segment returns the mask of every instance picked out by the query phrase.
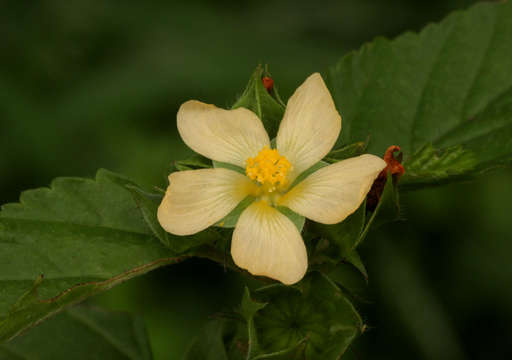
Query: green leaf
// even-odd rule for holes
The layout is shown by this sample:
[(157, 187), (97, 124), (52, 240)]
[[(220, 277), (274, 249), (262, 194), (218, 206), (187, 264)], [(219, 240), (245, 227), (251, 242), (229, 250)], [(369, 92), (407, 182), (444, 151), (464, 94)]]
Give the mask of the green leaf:
[(284, 114), (285, 108), (277, 93), (276, 85), (270, 94), (263, 85), (262, 80), (263, 76), (269, 76), (266, 70), (259, 66), (258, 66), (252, 75), (244, 92), (232, 107), (234, 109), (241, 107), (246, 108), (254, 112), (261, 120), (271, 140), (275, 137), (281, 120)]
[[(336, 105), (343, 117), (343, 129), (338, 143), (349, 144), (369, 138), (368, 152), (381, 156), (389, 145), (399, 145), (402, 149), (407, 164), (415, 164), (424, 153), (420, 150), (429, 144), (449, 158), (454, 154), (467, 153), (460, 160), (444, 162), (442, 171), (445, 182), (455, 180), (474, 169), (481, 171), (503, 163), (509, 163), (512, 158), (512, 48), (509, 43), (512, 36), (512, 2), (478, 3), (467, 11), (455, 12), (438, 24), (429, 25), (418, 34), (407, 33), (391, 41), (381, 38), (346, 56), (334, 67), (330, 69), (327, 77)], [(418, 186), (438, 181), (438, 177), (425, 167), (423, 172), (417, 172), (418, 167), (413, 167), (412, 171), (423, 179), (415, 177), (414, 181)]]
[(179, 236), (168, 233), (162, 228), (157, 218), (157, 210), (163, 198), (163, 194), (159, 193), (150, 193), (142, 189), (134, 182), (120, 175), (107, 171), (103, 170), (104, 177), (116, 184), (120, 185), (130, 192), (148, 227), (155, 236), (167, 247), (171, 249), (174, 253), (182, 255), (190, 250), (206, 243), (211, 243), (220, 239), (219, 235), (213, 229), (209, 228), (196, 234), (188, 236)]
[(192, 344), (185, 355), (183, 360), (228, 360), (228, 357), (225, 348), (224, 340), (223, 340), (226, 330), (226, 322), (218, 320), (214, 320), (207, 323), (198, 335), (197, 339)]
[(30, 327), (66, 306), (77, 302), (158, 267), (183, 260), (154, 237), (129, 191), (112, 180), (114, 174), (100, 169), (95, 180), (75, 178), (60, 178), (53, 181), (51, 187), (26, 191), (21, 195), (20, 203), (3, 205), (0, 215), (0, 300), (0, 341), (14, 337), (25, 328)]
[(333, 281), (325, 276), (318, 273), (311, 273), (302, 282), (301, 290), (292, 287), (280, 286), (267, 287), (255, 293), (259, 299), (268, 302), (267, 306), (258, 312), (255, 318), (255, 322), (259, 337), (262, 351), (269, 353), (282, 351), (296, 346), (303, 341), (304, 345), (296, 348), (301, 352), (290, 358), (299, 359), (313, 359), (331, 360), (339, 359), (357, 336), (363, 331), (363, 321), (352, 304)]
[(401, 187), (411, 188), (439, 184), (451, 178), (471, 173), (476, 162), (475, 155), (472, 151), (465, 149), (461, 146), (456, 146), (448, 148), (443, 151), (436, 151), (431, 144), (427, 144), (418, 150), (404, 165), (407, 170), (404, 175), (400, 180)]
[(340, 263), (328, 273), (329, 278), (336, 282), (337, 284), (349, 294), (353, 296), (357, 301), (368, 302), (370, 297), (369, 296), (367, 277), (363, 276), (363, 272), (361, 270), (349, 263)]
[(69, 308), (37, 327), (7, 343), (0, 345), (0, 358), (7, 360), (31, 359), (48, 360), (71, 358), (81, 360), (89, 359), (150, 360), (152, 356), (143, 320), (124, 313), (110, 312), (97, 308), (79, 306)]

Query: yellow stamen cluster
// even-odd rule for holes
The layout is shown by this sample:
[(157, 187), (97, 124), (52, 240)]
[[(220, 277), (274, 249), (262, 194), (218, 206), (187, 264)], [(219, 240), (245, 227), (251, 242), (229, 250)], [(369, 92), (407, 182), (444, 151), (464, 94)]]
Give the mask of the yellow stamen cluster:
[(290, 162), (275, 149), (270, 149), (265, 147), (253, 158), (248, 158), (246, 161), (246, 173), (249, 178), (258, 182), (263, 185), (268, 186), (268, 191), (273, 192), (279, 184), (281, 186), (286, 183), (286, 176), (291, 167)]

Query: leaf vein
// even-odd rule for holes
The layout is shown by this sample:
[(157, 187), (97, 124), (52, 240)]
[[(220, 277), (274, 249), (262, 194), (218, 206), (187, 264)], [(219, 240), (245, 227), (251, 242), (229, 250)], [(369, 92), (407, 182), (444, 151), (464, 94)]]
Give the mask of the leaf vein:
[(416, 104), (415, 108), (414, 113), (410, 127), (411, 134), (409, 147), (412, 151), (416, 150), (414, 146), (418, 140), (415, 132), (416, 124), (418, 123), (420, 115), (420, 110), (424, 104), (425, 99), (425, 95), (430, 84), (432, 80), (432, 75), (438, 68), (441, 64), (441, 56), (449, 44), (448, 39), (452, 36), (455, 26), (451, 25), (451, 27), (447, 35), (444, 36), (443, 42), (433, 60), (424, 85), (422, 87), (419, 98)]
[[(468, 90), (464, 99), (464, 103), (461, 109), (460, 117), (461, 123), (465, 123), (464, 117), (468, 104), (468, 100), (473, 92), (478, 79), (479, 79), (485, 69), (484, 65), (485, 65), (489, 56), (489, 50), (491, 49), (491, 45), (494, 44), (497, 33), (497, 21), (495, 13), (493, 11), (493, 21), (492, 30), (487, 43), (485, 47), (485, 50), (482, 55), (474, 77), (473, 76), (472, 82)], [(492, 101), (489, 101), (486, 106), (487, 107)]]
[(99, 335), (116, 350), (122, 355), (126, 356), (129, 359), (137, 360), (137, 355), (129, 351), (124, 348), (123, 344), (119, 343), (113, 336), (103, 329), (82, 315), (70, 310), (69, 309), (66, 313), (73, 319), (80, 323), (86, 327), (91, 331)]

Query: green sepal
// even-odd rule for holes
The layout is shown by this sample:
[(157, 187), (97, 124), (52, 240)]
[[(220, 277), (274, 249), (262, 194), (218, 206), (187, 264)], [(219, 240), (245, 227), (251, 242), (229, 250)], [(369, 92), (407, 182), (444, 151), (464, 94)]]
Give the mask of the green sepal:
[(206, 359), (217, 360), (305, 359), (312, 360), (335, 360), (340, 358), (352, 343), (364, 330), (363, 321), (349, 299), (335, 282), (327, 276), (315, 272), (307, 275), (303, 281), (293, 286), (287, 286), (277, 283), (254, 290), (251, 294), (246, 287), (239, 312), (233, 314), (225, 313), (216, 315), (217, 319), (206, 325), (187, 353), (186, 360)]
[(360, 271), (361, 275), (363, 275), (364, 278), (367, 282), (368, 278), (368, 273), (364, 264), (361, 259), (358, 251), (354, 249), (346, 255), (343, 261), (350, 264)]
[(252, 319), (257, 312), (265, 307), (267, 304), (265, 303), (254, 301), (251, 297), (249, 289), (245, 286), (244, 292), (241, 303), (240, 312), (245, 319), (247, 320)]
[(368, 139), (365, 141), (361, 141), (357, 142), (335, 149), (331, 150), (325, 157), (323, 161), (330, 163), (334, 163), (343, 160), (364, 154), (366, 149), (368, 145)]
[(307, 337), (305, 337), (299, 340), (294, 344), (285, 349), (269, 353), (265, 353), (255, 356), (252, 360), (275, 359), (283, 359), (281, 360), (290, 359), (295, 359), (295, 354), (299, 354), (304, 350), (302, 350), (307, 340)]
[(227, 215), (222, 219), (213, 225), (222, 228), (234, 228), (236, 225), (240, 216), (241, 216), (242, 212), (254, 202), (255, 198), (251, 196), (248, 196), (243, 200)]
[(366, 269), (362, 270), (350, 263), (346, 262), (341, 262), (329, 271), (327, 275), (334, 281), (349, 295), (353, 297), (353, 299), (362, 302), (370, 302), (370, 298), (367, 279), (364, 275), (366, 273)]
[(257, 290), (254, 294), (260, 300), (268, 302), (268, 305), (255, 316), (255, 324), (259, 335), (261, 350), (269, 353), (276, 352), (291, 348), (296, 349), (290, 353), (290, 359), (321, 359), (333, 360), (339, 358), (362, 331), (363, 323), (361, 318), (352, 304), (337, 285), (329, 278), (316, 272), (312, 272), (300, 283), (300, 287), (292, 287), (281, 285), (270, 286)]
[(259, 352), (258, 336), (255, 327), (254, 322), (254, 318), (257, 312), (263, 309), (268, 303), (259, 302), (252, 300), (248, 287), (245, 287), (240, 309), (241, 314), (247, 322), (247, 330), (248, 346), (246, 360), (252, 360)]
[(290, 190), (310, 175), (320, 169), (324, 167), (329, 165), (330, 164), (324, 161), (320, 161), (310, 167), (297, 176), (292, 183), (289, 188), (289, 190)]
[(244, 168), (229, 163), (221, 162), (213, 160), (212, 163), (214, 168), (224, 168), (230, 170), (235, 171), (244, 175), (246, 175), (245, 170)]
[(277, 206), (276, 209), (291, 220), (297, 228), (300, 234), (300, 232), (302, 232), (305, 222), (305, 217), (297, 213), (286, 207), (281, 206)]
[(393, 180), (392, 175), (388, 173), (385, 185), (378, 203), (374, 211), (370, 215), (362, 233), (354, 247), (359, 246), (366, 236), (371, 226), (377, 227), (383, 224), (399, 220), (400, 214), (399, 194), (397, 185)]
[(212, 161), (204, 156), (198, 154), (194, 154), (194, 155), (188, 158), (183, 160), (179, 160), (174, 162), (174, 166), (178, 171), (193, 170), (207, 168), (212, 168)]
[(268, 134), (271, 139), (275, 137), (285, 110), (285, 106), (278, 95), (276, 86), (269, 92), (264, 86), (262, 80), (263, 76), (269, 76), (268, 72), (260, 65), (255, 70), (249, 80), (247, 87), (241, 96), (232, 107), (232, 109), (243, 107), (253, 111), (261, 120)]

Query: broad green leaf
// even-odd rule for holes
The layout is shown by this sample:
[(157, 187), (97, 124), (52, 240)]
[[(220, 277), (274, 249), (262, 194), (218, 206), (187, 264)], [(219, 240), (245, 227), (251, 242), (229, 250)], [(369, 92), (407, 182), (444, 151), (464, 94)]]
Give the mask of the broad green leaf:
[(343, 129), (338, 143), (349, 144), (369, 138), (368, 152), (382, 156), (389, 145), (401, 145), (407, 165), (411, 165), (415, 184), (422, 185), (438, 181), (438, 176), (430, 172), (436, 169), (418, 166), (418, 158), (426, 154), (420, 150), (431, 143), (436, 152), (445, 153), (449, 159), (456, 153), (459, 160), (442, 162), (437, 164), (445, 182), (457, 179), (463, 174), (484, 170), (502, 163), (509, 163), (512, 158), (512, 48), (509, 43), (512, 38), (512, 2), (481, 3), (467, 10), (453, 13), (440, 23), (427, 26), (420, 34), (407, 33), (391, 41), (381, 38), (344, 57), (337, 65), (330, 69), (327, 77), (336, 105), (343, 117)]
[(153, 233), (164, 245), (177, 253), (181, 253), (179, 247), (173, 246), (172, 235), (166, 232), (161, 226), (156, 216), (158, 207), (162, 200), (163, 196), (162, 194), (156, 194), (148, 193), (131, 183), (127, 183), (123, 185), (132, 195), (135, 202), (140, 210), (143, 217), (146, 223)]
[(232, 107), (234, 109), (241, 107), (244, 107), (254, 112), (261, 120), (271, 139), (272, 139), (276, 136), (278, 128), (285, 111), (285, 106), (280, 99), (275, 86), (269, 93), (262, 83), (262, 78), (269, 75), (263, 67), (258, 66), (252, 75), (244, 92)]
[[(147, 225), (130, 192), (111, 180), (116, 175), (100, 169), (95, 180), (75, 178), (60, 178), (53, 181), (50, 187), (26, 191), (21, 195), (20, 203), (4, 205), (0, 213), (0, 319), (0, 341), (14, 337), (22, 330), (35, 324), (68, 305), (75, 303), (133, 277), (157, 268), (183, 259), (161, 244)], [(33, 283), (43, 275), (44, 280)], [(15, 305), (24, 294), (28, 294)]]
[(131, 316), (125, 313), (110, 312), (97, 308), (82, 306), (77, 306), (65, 310), (48, 321), (7, 343), (0, 345), (0, 358), (4, 360), (36, 359), (41, 360), (49, 360), (70, 358), (78, 360), (94, 359), (131, 360), (151, 360), (152, 356), (144, 324), (141, 318)]

